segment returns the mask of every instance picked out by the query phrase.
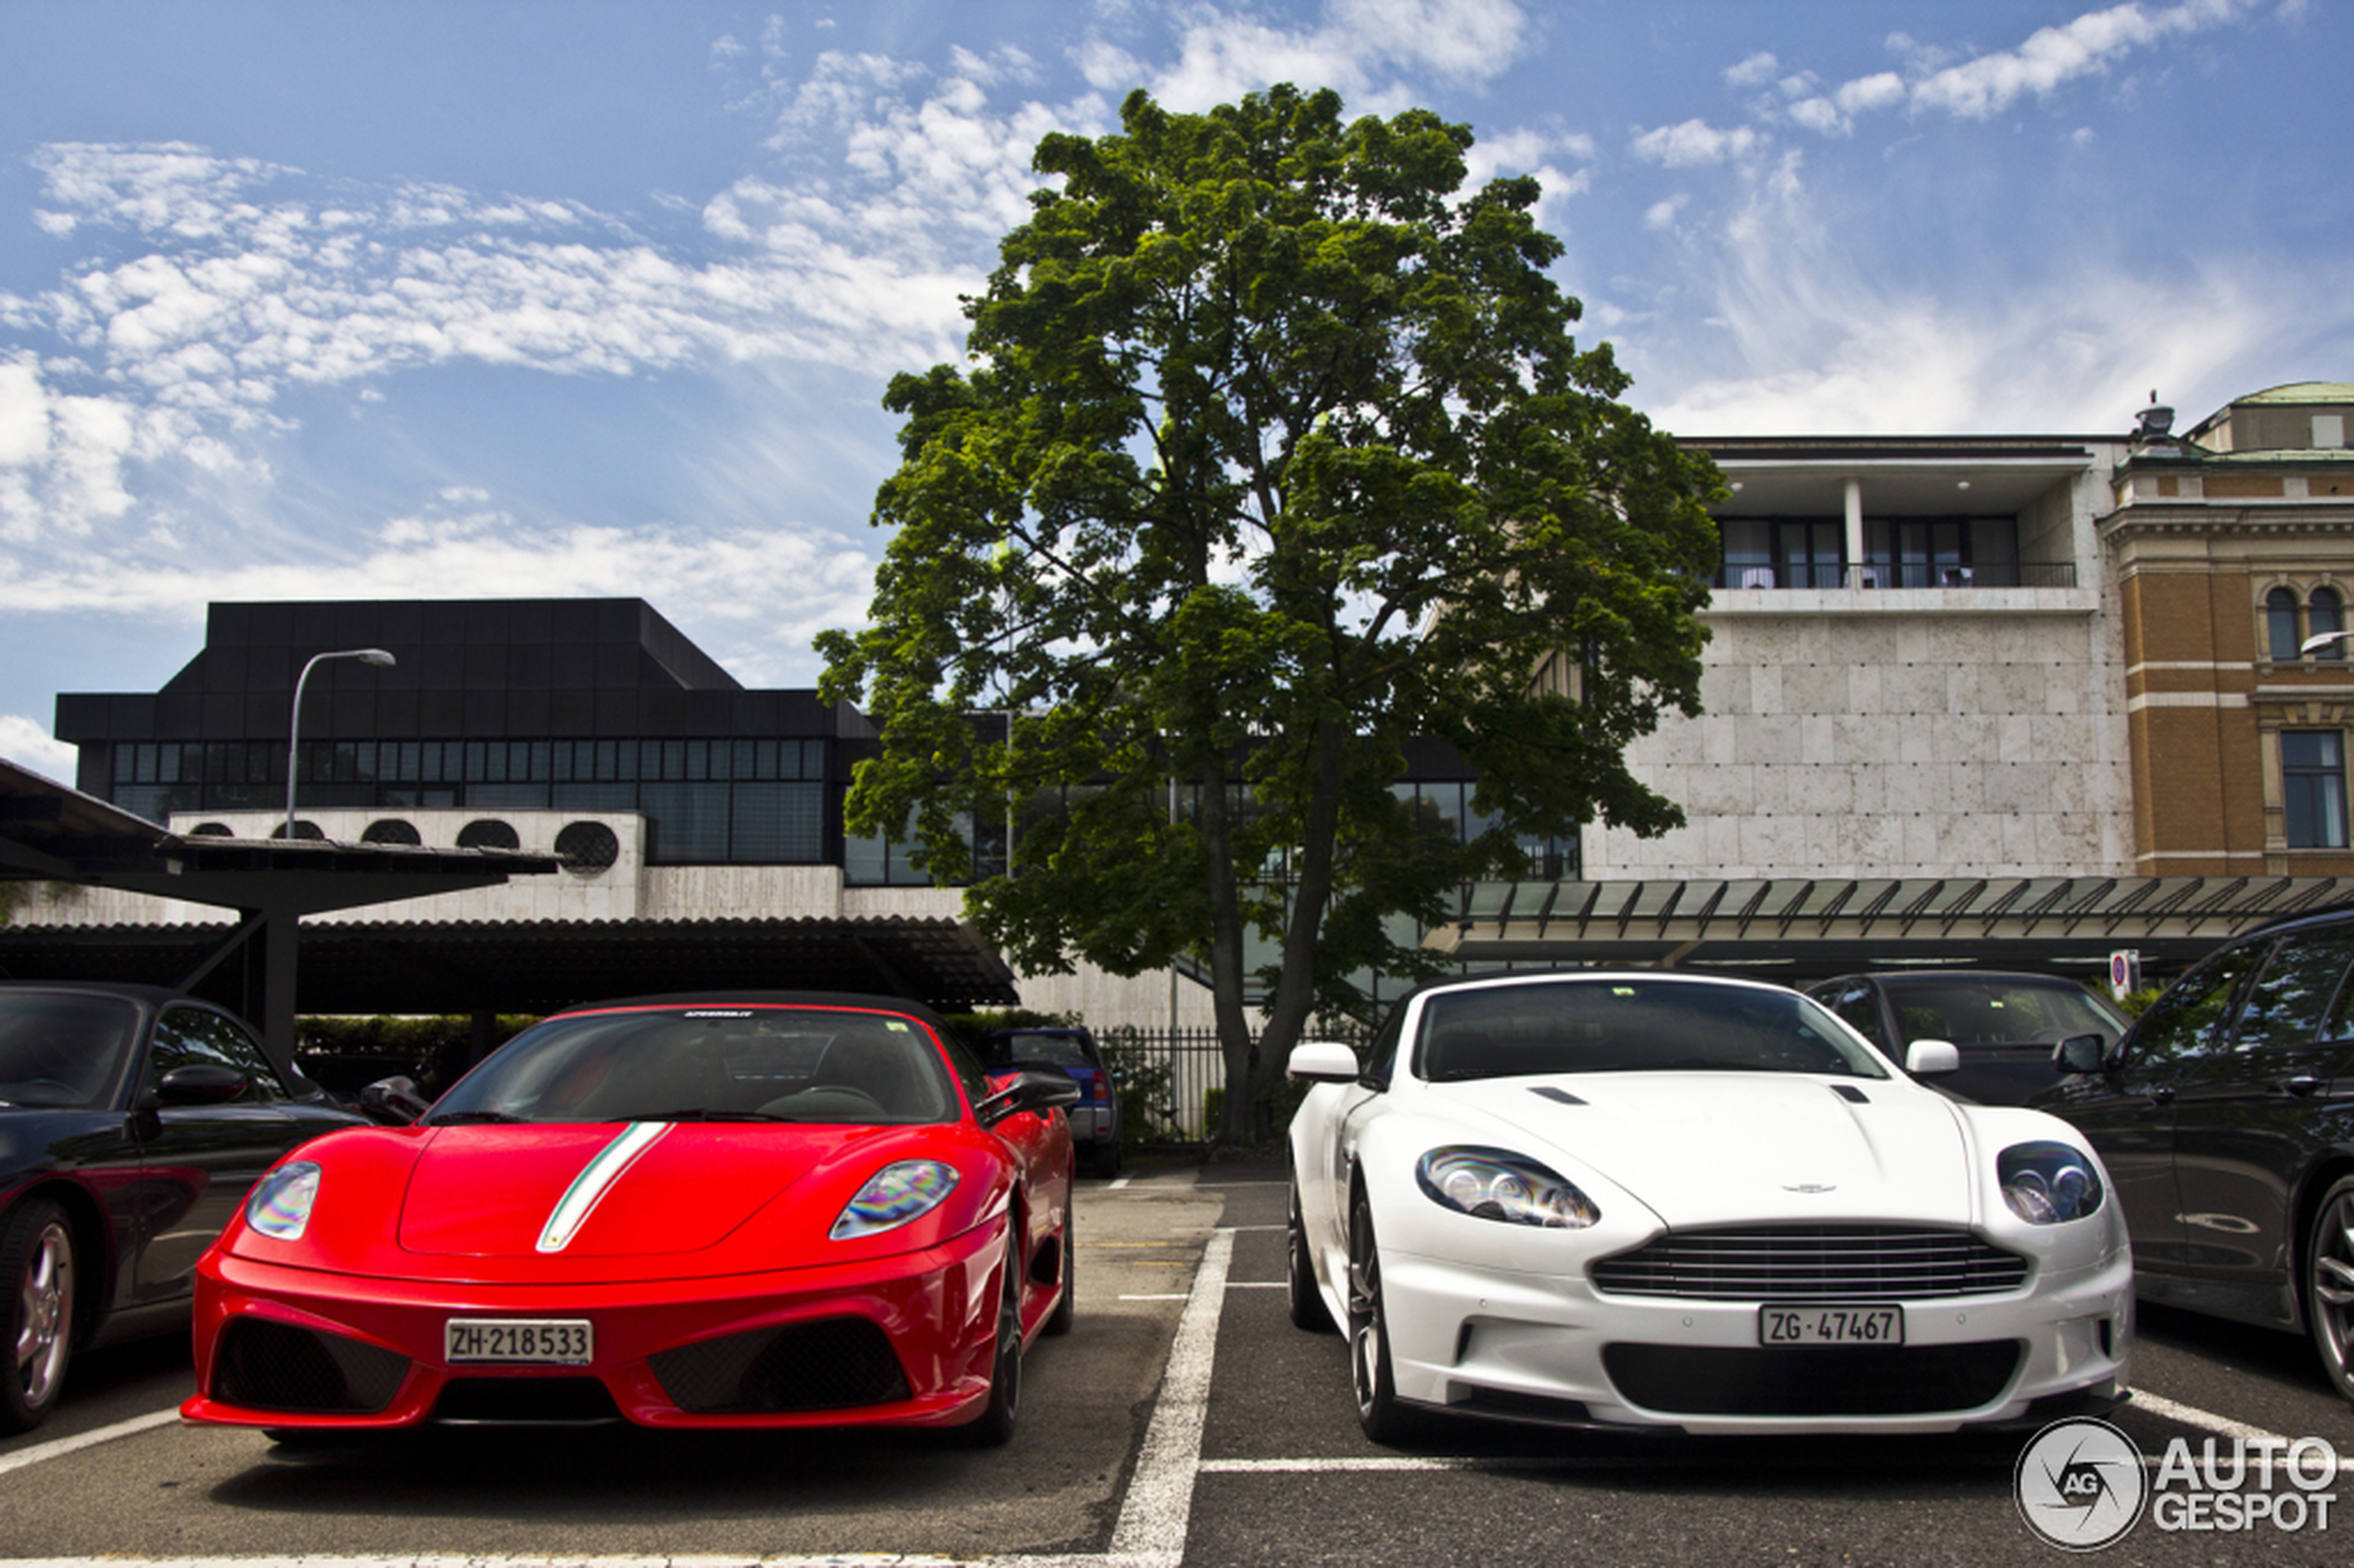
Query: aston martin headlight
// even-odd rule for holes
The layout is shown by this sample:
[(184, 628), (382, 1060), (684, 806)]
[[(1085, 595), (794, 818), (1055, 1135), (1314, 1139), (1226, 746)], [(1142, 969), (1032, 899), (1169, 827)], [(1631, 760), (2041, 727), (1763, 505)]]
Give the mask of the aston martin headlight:
[(1455, 1145), (1431, 1150), (1417, 1162), (1417, 1182), (1424, 1193), (1438, 1204), (1474, 1217), (1544, 1228), (1584, 1229), (1600, 1219), (1599, 1207), (1574, 1184), (1542, 1164), (1503, 1149)]
[(889, 1165), (872, 1176), (837, 1218), (829, 1234), (831, 1240), (854, 1239), (885, 1232), (914, 1220), (943, 1202), (959, 1182), (955, 1168), (935, 1160), (907, 1160)]
[(2003, 1151), (1998, 1159), (1998, 1177), (2006, 1203), (2016, 1216), (2032, 1224), (2056, 1224), (2087, 1217), (2099, 1210), (2104, 1196), (2102, 1182), (2089, 1157), (2075, 1147), (2057, 1142), (2038, 1142), (2015, 1145)]
[(249, 1228), (273, 1239), (291, 1242), (302, 1238), (320, 1189), (322, 1168), (314, 1162), (296, 1161), (275, 1168), (258, 1182), (247, 1200), (245, 1214)]

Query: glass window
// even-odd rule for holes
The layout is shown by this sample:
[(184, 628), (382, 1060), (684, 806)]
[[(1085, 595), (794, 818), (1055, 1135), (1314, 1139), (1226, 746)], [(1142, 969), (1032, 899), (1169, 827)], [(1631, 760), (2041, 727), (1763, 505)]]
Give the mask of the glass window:
[(2342, 732), (2335, 730), (2284, 731), (2281, 735), (2281, 748), (2285, 839), (2289, 848), (2344, 848), (2348, 842)]
[(135, 1037), (139, 1015), (131, 1002), (110, 997), (16, 991), (0, 993), (0, 1101), (23, 1109), (97, 1109), (110, 1101)]
[(728, 860), (729, 785), (648, 783), (639, 786), (640, 808), (648, 821), (648, 861), (657, 864), (717, 864)]
[(1420, 1075), (1435, 1082), (1553, 1073), (1639, 1071), (1800, 1072), (1880, 1079), (1887, 1070), (1809, 998), (1777, 989), (1692, 980), (1629, 978), (1606, 980), (1554, 980), (1473, 987), (1436, 993), (1424, 1003), (1418, 1052)]
[(243, 1101), (274, 1101), (287, 1097), (277, 1074), (258, 1044), (225, 1016), (202, 1008), (182, 1005), (166, 1008), (156, 1026), (150, 1056), (156, 1078), (184, 1065), (206, 1064), (228, 1067), (244, 1074), (249, 1086)]
[[(2345, 628), (2343, 600), (2335, 589), (2324, 587), (2313, 589), (2309, 601), (2309, 637), (2342, 632)], [(2344, 641), (2334, 641), (2315, 651), (2314, 658), (2342, 660), (2347, 657)]]
[(2229, 1016), (2241, 984), (2266, 950), (2265, 942), (2252, 942), (2231, 947), (2212, 957), (2166, 993), (2145, 1012), (2133, 1034), (2136, 1058), (2153, 1064), (2186, 1059), (2209, 1051)]
[(2275, 588), (2267, 594), (2265, 603), (2268, 651), (2271, 658), (2277, 661), (2297, 659), (2299, 655), (2300, 639), (2297, 598), (2287, 588)]
[(1890, 1047), (1876, 992), (1867, 984), (1855, 984), (1841, 989), (1829, 998), (1819, 998), (1839, 1017), (1884, 1051)]
[(823, 786), (807, 783), (740, 783), (733, 786), (730, 859), (738, 862), (812, 864), (824, 859)]
[(2312, 1043), (2354, 951), (2354, 926), (2335, 929), (2290, 935), (2281, 940), (2252, 986), (2235, 1029), (2235, 1044), (2240, 1051), (2299, 1047)]

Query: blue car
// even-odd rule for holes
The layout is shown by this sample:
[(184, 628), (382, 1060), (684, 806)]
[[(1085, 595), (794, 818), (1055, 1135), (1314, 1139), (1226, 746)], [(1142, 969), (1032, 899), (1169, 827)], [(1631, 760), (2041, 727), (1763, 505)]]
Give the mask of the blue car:
[(985, 1066), (993, 1072), (1019, 1069), (1065, 1069), (1081, 1085), (1082, 1100), (1067, 1111), (1072, 1136), (1092, 1174), (1105, 1179), (1118, 1174), (1121, 1162), (1120, 1110), (1110, 1072), (1093, 1036), (1082, 1027), (1052, 1027), (993, 1031), (981, 1037), (981, 1053)]

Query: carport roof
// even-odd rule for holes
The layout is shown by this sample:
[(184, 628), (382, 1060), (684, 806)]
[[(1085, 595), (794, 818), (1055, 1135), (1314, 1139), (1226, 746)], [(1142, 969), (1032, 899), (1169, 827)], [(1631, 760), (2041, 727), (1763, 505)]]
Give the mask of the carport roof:
[[(978, 933), (952, 918), (803, 918), (482, 922), (336, 922), (306, 924), (300, 931), (300, 1005), (304, 1012), (345, 1014), (545, 1013), (581, 1002), (641, 993), (780, 988), (871, 993), (917, 999), (946, 1010), (1018, 1002), (1011, 968)], [(222, 940), (218, 925), (20, 926), (0, 929), (0, 974), (51, 979), (115, 979), (169, 983)]]
[(1474, 884), (1458, 922), (1432, 929), (1423, 944), (1467, 963), (1724, 967), (1812, 977), (1887, 965), (1967, 962), (2016, 967), (2072, 969), (2128, 948), (2160, 965), (2188, 963), (2250, 926), (2354, 898), (2354, 879), (2275, 877), (2058, 878), (1993, 877), (1933, 879), (1815, 879), (1489, 882)]

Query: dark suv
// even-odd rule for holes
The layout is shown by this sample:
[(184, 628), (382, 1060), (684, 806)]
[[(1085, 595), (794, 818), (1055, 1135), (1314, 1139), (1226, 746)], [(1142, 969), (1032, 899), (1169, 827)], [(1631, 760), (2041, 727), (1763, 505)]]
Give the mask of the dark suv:
[(1903, 1062), (1913, 1041), (1943, 1040), (1957, 1046), (1960, 1068), (1930, 1080), (1935, 1087), (1984, 1105), (2021, 1104), (2056, 1084), (2055, 1048), (2069, 1035), (2098, 1034), (2105, 1049), (2124, 1034), (2129, 1021), (2122, 1013), (2073, 980), (2045, 974), (1937, 968), (1850, 975), (1806, 987), (1805, 993), (1836, 1013), (1894, 1061)]
[(1112, 1080), (1097, 1043), (1086, 1029), (1074, 1027), (1042, 1027), (994, 1031), (982, 1035), (980, 1044), (984, 1066), (992, 1072), (1019, 1069), (1061, 1069), (1079, 1082), (1082, 1099), (1066, 1111), (1073, 1139), (1093, 1175), (1108, 1178), (1117, 1174), (1121, 1163), (1120, 1103)]
[(2118, 1044), (2102, 1053), (2073, 1040), (2060, 1053), (2075, 1072), (2034, 1103), (2083, 1129), (2108, 1168), (2132, 1238), (2139, 1295), (2152, 1300), (2252, 1323), (2310, 1332), (2334, 1383), (2354, 1399), (2348, 1342), (2354, 1341), (2354, 907), (2282, 922), (2231, 942), (2163, 993)]

